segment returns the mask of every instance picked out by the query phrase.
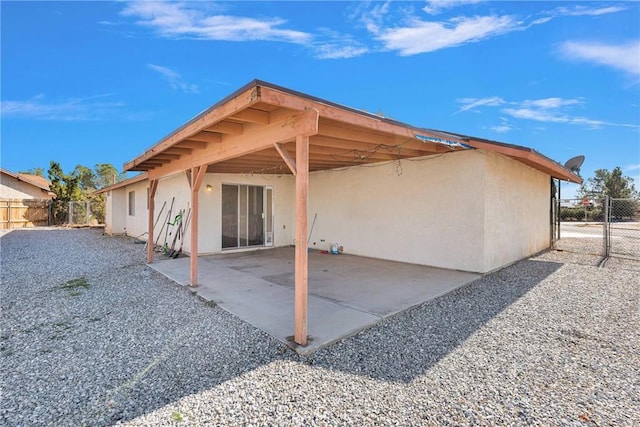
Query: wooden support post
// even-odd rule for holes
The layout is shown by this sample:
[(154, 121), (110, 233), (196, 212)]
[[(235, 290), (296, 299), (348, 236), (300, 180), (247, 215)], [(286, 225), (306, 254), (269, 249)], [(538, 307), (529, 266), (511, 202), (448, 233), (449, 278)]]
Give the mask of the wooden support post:
[(294, 305), (295, 327), (295, 331), (294, 336), (295, 342), (303, 346), (307, 346), (307, 307), (308, 285), (308, 251), (307, 247), (308, 217), (307, 213), (308, 193), (309, 158), (309, 137), (300, 135), (296, 137), (296, 217), (295, 262), (295, 301)]
[(202, 166), (192, 167), (190, 175), (191, 199), (191, 204), (192, 206), (190, 224), (191, 228), (190, 257), (190, 287), (197, 287), (198, 265), (198, 223), (199, 201), (199, 190), (208, 166), (203, 164)]
[(154, 243), (154, 221), (155, 195), (157, 188), (158, 180), (150, 180), (148, 207), (148, 229), (147, 252), (147, 263), (153, 263)]

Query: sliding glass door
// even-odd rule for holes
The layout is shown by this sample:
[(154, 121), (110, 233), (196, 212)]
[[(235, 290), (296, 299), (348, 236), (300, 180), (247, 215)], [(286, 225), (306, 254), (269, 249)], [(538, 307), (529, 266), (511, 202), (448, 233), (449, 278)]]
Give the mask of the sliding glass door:
[(265, 234), (269, 237), (267, 245), (271, 245), (273, 230), (271, 229), (269, 233), (265, 233), (265, 227), (272, 227), (272, 206), (268, 206), (268, 202), (272, 203), (272, 190), (260, 186), (238, 185), (231, 185), (223, 184), (222, 189), (222, 249), (237, 248), (265, 245)]

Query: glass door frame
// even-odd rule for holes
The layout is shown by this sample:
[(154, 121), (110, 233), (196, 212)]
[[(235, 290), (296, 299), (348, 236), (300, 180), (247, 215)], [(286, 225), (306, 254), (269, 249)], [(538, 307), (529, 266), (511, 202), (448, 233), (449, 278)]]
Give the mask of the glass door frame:
[[(221, 197), (221, 250), (253, 249), (263, 247), (270, 247), (274, 245), (274, 207), (273, 187), (260, 185), (228, 183), (222, 183), (222, 195), (225, 187), (235, 187), (236, 204), (235, 221), (231, 228), (235, 230), (236, 246), (225, 246), (225, 224), (224, 219), (225, 215), (224, 208), (225, 204)], [(250, 206), (249, 195), (251, 187), (262, 189), (262, 223), (260, 224), (262, 231), (262, 243), (251, 245), (248, 243), (250, 222), (249, 217)], [(246, 221), (244, 233), (240, 230), (242, 223)], [(247, 200), (243, 204), (242, 197), (243, 193), (246, 194)], [(245, 239), (245, 244), (241, 245), (241, 239)]]

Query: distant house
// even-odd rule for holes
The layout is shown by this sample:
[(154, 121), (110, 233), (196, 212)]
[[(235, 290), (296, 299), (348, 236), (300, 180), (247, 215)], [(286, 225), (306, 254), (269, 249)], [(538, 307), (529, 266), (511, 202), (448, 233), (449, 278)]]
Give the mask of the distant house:
[(0, 228), (6, 229), (11, 228), (33, 227), (39, 225), (49, 225), (49, 203), (56, 195), (50, 191), (50, 181), (45, 178), (36, 175), (20, 173), (14, 173), (4, 169), (0, 169)]
[(55, 198), (55, 194), (50, 191), (51, 182), (45, 178), (37, 175), (21, 173), (14, 173), (4, 169), (0, 169), (0, 199), (35, 199), (48, 200)]
[[(295, 245), (296, 343), (306, 344), (307, 247), (326, 251), (333, 242), (351, 254), (485, 274), (551, 246), (553, 178), (580, 183), (581, 178), (558, 163), (529, 148), (454, 133), (416, 127), (257, 80), (226, 97), (126, 164), (124, 170), (145, 172), (134, 179), (100, 190), (107, 193), (106, 231), (136, 236), (162, 243), (166, 237), (166, 224), (180, 211), (190, 215), (189, 227), (184, 236), (184, 252), (194, 255)], [(191, 256), (191, 284), (197, 285), (198, 260)], [(148, 261), (153, 262), (153, 245), (148, 245)]]

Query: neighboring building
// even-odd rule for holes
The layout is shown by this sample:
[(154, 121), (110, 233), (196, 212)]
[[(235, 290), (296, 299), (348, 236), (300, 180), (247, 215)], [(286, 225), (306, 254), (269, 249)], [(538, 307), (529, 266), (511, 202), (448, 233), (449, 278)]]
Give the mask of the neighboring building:
[(51, 199), (55, 198), (55, 194), (50, 191), (50, 181), (37, 175), (11, 172), (0, 168), (0, 228), (5, 229), (14, 228), (31, 227), (39, 225), (49, 225), (49, 206)]
[[(261, 247), (296, 244), (296, 313), (306, 313), (306, 248), (327, 249), (330, 243), (340, 243), (345, 253), (473, 272), (486, 273), (550, 247), (552, 178), (578, 183), (582, 180), (568, 169), (531, 149), (457, 134), (419, 128), (359, 111), (260, 81), (253, 81), (181, 127), (125, 166), (125, 170), (146, 172), (131, 180), (122, 182), (101, 191), (107, 192), (106, 231), (138, 236), (146, 232), (156, 240), (172, 200), (174, 216), (178, 211), (191, 212), (192, 223), (186, 233), (183, 251), (204, 254)], [(296, 315), (296, 342), (306, 343), (305, 321)], [(191, 282), (197, 284), (197, 257), (192, 257)], [(155, 229), (148, 224), (158, 221)]]
[(11, 172), (4, 169), (0, 169), (0, 199), (34, 199), (49, 200), (55, 197), (55, 194), (50, 191), (51, 182), (45, 178), (37, 175)]

